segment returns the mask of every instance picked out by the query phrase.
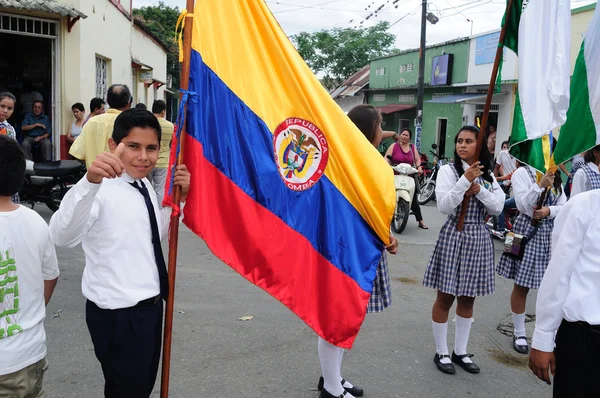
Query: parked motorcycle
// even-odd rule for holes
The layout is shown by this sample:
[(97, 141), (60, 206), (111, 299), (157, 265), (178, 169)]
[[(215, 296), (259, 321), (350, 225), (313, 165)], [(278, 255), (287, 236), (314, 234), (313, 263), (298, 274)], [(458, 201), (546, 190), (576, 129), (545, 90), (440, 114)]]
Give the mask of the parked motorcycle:
[[(401, 163), (399, 164), (392, 164), (392, 169), (396, 172), (395, 176), (396, 198), (397, 202), (392, 223), (392, 227), (395, 232), (399, 234), (403, 232), (407, 224), (410, 213), (411, 202), (416, 188), (415, 180), (412, 176), (419, 171), (407, 163)], [(387, 158), (391, 160), (391, 155)]]
[(76, 160), (65, 160), (50, 162), (35, 163), (27, 159), (26, 163), (25, 182), (22, 189), (19, 193), (21, 203), (29, 203), (33, 209), (35, 203), (44, 203), (53, 212), (57, 211), (66, 192), (84, 176), (86, 172), (85, 164)]
[[(419, 193), (417, 196), (418, 203), (423, 206), (435, 198), (435, 191), (437, 175), (440, 167), (447, 163), (449, 159), (440, 155), (435, 152), (430, 150), (429, 152), (433, 155), (434, 163), (427, 162), (421, 164), (424, 171), (423, 175), (419, 179)], [(433, 150), (437, 149), (437, 144), (432, 144)]]

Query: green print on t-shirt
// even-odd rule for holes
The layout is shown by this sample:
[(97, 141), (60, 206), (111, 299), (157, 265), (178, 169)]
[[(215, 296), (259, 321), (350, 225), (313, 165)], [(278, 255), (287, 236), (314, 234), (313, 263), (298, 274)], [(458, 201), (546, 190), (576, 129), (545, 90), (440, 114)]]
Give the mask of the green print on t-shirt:
[(22, 328), (16, 323), (16, 319), (19, 307), (19, 303), (18, 278), (16, 274), (17, 269), (15, 260), (11, 255), (9, 250), (6, 250), (4, 257), (0, 251), (0, 339), (11, 336), (22, 331)]

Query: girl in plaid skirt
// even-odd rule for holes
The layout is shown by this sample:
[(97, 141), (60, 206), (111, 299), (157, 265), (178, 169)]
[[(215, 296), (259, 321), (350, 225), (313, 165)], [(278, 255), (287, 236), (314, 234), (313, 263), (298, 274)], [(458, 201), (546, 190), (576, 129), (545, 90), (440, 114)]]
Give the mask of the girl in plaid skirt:
[[(470, 373), (478, 373), (479, 369), (466, 351), (472, 322), (474, 300), (476, 296), (488, 295), (494, 293), (494, 249), (490, 234), (484, 223), (486, 211), (497, 216), (503, 210), (505, 195), (495, 179), (491, 170), (491, 156), (487, 147), (483, 145), (478, 162), (475, 156), (477, 137), (480, 133), (478, 128), (473, 126), (463, 126), (455, 138), (454, 164), (444, 165), (439, 171), (436, 189), (437, 205), (441, 213), (447, 214), (448, 218), (441, 230), (434, 250), (425, 273), (423, 285), (438, 290), (432, 313), (432, 324), (436, 347), (434, 362), (440, 371), (449, 374), (455, 374), (454, 362)], [(455, 344), (454, 351), (450, 358), (447, 343), (448, 315), (455, 299), (457, 297)], [(463, 231), (457, 231), (457, 224), (463, 200), (467, 196), (468, 204)]]
[[(513, 232), (525, 236), (530, 236), (534, 230), (532, 219), (539, 220), (540, 224), (531, 240), (526, 243), (522, 260), (503, 253), (497, 268), (498, 274), (506, 278), (515, 280), (510, 302), (514, 326), (513, 347), (518, 353), (527, 354), (529, 350), (525, 328), (525, 311), (527, 295), (530, 289), (538, 289), (550, 260), (551, 246), (551, 237), (555, 218), (566, 202), (566, 196), (563, 192), (560, 179), (560, 174), (546, 173), (538, 184), (535, 177), (536, 170), (525, 165), (517, 169), (512, 177), (513, 191), (517, 207), (520, 213), (513, 228)], [(541, 209), (535, 210), (544, 187), (554, 187), (548, 191), (547, 198)]]
[[(341, 365), (344, 353), (344, 349), (332, 345), (319, 337), (318, 344), (318, 351), (322, 372), (317, 388), (321, 391), (320, 398), (348, 398), (359, 397), (364, 394), (362, 389), (353, 385), (342, 378), (341, 373)], [(393, 136), (395, 132), (383, 132), (381, 128), (382, 118), (380, 111), (371, 105), (357, 105), (347, 115), (371, 143), (377, 148), (384, 136)], [(384, 251), (377, 267), (372, 293), (368, 305), (367, 312), (380, 312), (391, 305), (391, 293), (389, 283), (388, 265), (385, 251)], [(392, 254), (397, 254), (398, 242), (390, 231), (390, 245), (385, 249)]]

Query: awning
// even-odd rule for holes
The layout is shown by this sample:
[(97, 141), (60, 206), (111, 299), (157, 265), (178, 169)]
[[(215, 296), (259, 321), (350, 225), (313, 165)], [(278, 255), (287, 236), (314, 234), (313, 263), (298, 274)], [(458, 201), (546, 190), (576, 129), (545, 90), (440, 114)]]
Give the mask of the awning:
[[(471, 101), (478, 100), (483, 100), (487, 97), (487, 93), (463, 93), (461, 94), (454, 94), (426, 101), (426, 102), (431, 103), (467, 103)], [(506, 94), (506, 92), (501, 92), (501, 93), (494, 94), (493, 100), (498, 100), (498, 96)], [(499, 101), (491, 101), (496, 103)]]
[(383, 106), (377, 108), (380, 109), (380, 110), (382, 114), (388, 114), (392, 113), (406, 110), (415, 108), (416, 106), (417, 105), (407, 104), (390, 104)]
[(134, 59), (132, 59), (132, 67), (137, 69), (146, 70), (152, 70), (153, 68), (143, 63), (138, 60)]
[(38, 0), (0, 0), (0, 8), (8, 8), (33, 12), (42, 12), (52, 14), (57, 14), (62, 16), (66, 16), (74, 18), (87, 18), (87, 16), (72, 5), (64, 4), (55, 0), (46, 0), (42, 1)]

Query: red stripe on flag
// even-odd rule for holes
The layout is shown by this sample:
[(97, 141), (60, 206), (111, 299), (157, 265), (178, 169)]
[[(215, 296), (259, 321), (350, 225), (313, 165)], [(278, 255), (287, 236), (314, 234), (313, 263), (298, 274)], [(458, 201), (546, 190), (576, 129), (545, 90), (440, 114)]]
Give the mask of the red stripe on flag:
[(309, 325), (317, 334), (331, 343), (344, 348), (351, 348), (365, 316), (370, 293), (362, 290), (356, 282), (333, 265), (314, 249), (306, 238), (291, 228), (279, 218), (255, 201), (204, 158), (201, 143), (186, 134), (184, 159), (192, 177), (191, 185), (184, 212), (184, 223), (205, 241), (215, 255), (247, 279), (266, 291), (286, 306)]

